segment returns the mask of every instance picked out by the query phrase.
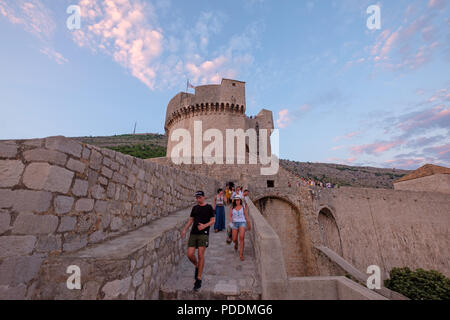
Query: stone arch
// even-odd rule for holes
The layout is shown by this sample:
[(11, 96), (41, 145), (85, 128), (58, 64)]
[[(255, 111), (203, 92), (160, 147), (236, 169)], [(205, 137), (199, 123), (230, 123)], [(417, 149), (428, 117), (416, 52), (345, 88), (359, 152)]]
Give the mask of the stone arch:
[(312, 242), (310, 238), (307, 223), (305, 218), (298, 206), (290, 200), (277, 195), (264, 195), (254, 200), (255, 205), (259, 210), (266, 220), (272, 227), (280, 239), (283, 250), (283, 255), (285, 262), (286, 271), (289, 277), (294, 277), (312, 276), (318, 274), (317, 266), (314, 255)]
[(331, 209), (327, 207), (323, 207), (319, 210), (318, 219), (320, 229), (321, 237), (323, 245), (334, 251), (341, 256), (343, 256), (342, 243), (339, 228), (333, 213)]

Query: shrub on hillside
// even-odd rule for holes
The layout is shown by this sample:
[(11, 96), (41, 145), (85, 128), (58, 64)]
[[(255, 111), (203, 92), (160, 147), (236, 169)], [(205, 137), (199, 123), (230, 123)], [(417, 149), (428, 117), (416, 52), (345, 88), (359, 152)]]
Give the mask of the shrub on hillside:
[(405, 268), (393, 268), (390, 273), (390, 279), (385, 280), (385, 286), (394, 291), (398, 292), (411, 299), (416, 300), (450, 300), (450, 279), (439, 272), (434, 270), (427, 271), (422, 269), (417, 269), (416, 271), (412, 271), (407, 267)]
[(126, 154), (139, 158), (146, 159), (160, 157), (164, 157), (166, 154), (166, 148), (156, 145), (150, 145), (138, 144), (136, 145), (128, 145), (124, 146), (110, 147), (110, 149)]

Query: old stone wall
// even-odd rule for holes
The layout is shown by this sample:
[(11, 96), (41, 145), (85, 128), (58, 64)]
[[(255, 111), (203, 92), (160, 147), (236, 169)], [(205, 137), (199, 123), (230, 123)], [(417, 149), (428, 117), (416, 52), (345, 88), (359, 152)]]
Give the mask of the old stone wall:
[[(129, 300), (158, 299), (161, 285), (171, 276), (186, 251), (187, 236), (183, 239), (180, 234), (188, 219), (191, 209), (187, 208), (156, 220), (149, 224), (127, 234), (73, 253), (68, 253), (47, 259), (42, 266), (32, 299), (108, 300), (125, 299)], [(81, 285), (81, 290), (69, 290), (66, 283), (69, 276), (66, 271), (68, 266), (76, 266), (80, 267)]]
[(33, 285), (42, 263), (48, 256), (77, 251), (91, 244), (95, 244), (131, 231), (194, 203), (194, 191), (203, 188), (209, 197), (216, 190), (216, 181), (210, 178), (134, 158), (120, 153), (83, 144), (61, 137), (51, 137), (46, 139), (1, 142), (0, 147), (0, 297), (14, 296), (19, 297), (30, 296), (33, 290)]
[[(409, 267), (413, 269), (420, 268), (437, 270), (448, 276), (450, 275), (450, 199), (447, 194), (426, 192), (398, 191), (375, 189), (343, 188), (337, 189), (322, 189), (316, 188), (313, 192), (314, 211), (317, 216), (323, 208), (329, 209), (336, 221), (338, 227), (342, 245), (343, 258), (360, 270), (365, 273), (368, 266), (377, 264), (382, 270), (382, 277), (387, 278), (390, 270), (394, 267)], [(334, 236), (327, 239), (336, 239)], [(339, 248), (339, 243), (334, 245)]]
[(434, 175), (403, 181), (394, 183), (394, 189), (397, 190), (415, 191), (420, 192), (420, 191), (429, 192), (436, 192), (450, 194), (450, 174), (434, 174)]

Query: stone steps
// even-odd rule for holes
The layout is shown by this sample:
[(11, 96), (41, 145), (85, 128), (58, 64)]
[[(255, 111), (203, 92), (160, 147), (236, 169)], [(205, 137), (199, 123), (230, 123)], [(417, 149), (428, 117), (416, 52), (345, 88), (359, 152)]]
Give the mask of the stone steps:
[(253, 247), (248, 234), (246, 234), (244, 255), (245, 261), (240, 260), (238, 252), (234, 251), (233, 244), (226, 244), (226, 236), (225, 232), (216, 233), (212, 230), (210, 237), (210, 245), (206, 252), (205, 263), (205, 267), (203, 276), (202, 287), (197, 293), (193, 291), (194, 281), (194, 267), (190, 262), (187, 257), (184, 257), (174, 272), (166, 282), (161, 286), (158, 299), (165, 300), (261, 300), (261, 289), (260, 280), (256, 266)]

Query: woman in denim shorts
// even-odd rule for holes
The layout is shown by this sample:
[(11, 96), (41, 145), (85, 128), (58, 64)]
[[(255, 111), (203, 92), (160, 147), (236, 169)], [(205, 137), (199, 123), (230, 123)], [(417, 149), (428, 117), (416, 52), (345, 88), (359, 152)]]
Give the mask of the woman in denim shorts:
[[(245, 260), (243, 255), (244, 251), (245, 235), (246, 230), (250, 230), (251, 228), (247, 210), (242, 204), (242, 198), (237, 195), (233, 199), (233, 203), (230, 209), (230, 220), (232, 223), (232, 239), (235, 244), (235, 250), (237, 251), (239, 246), (238, 241), (240, 244), (240, 257), (241, 261)], [(238, 234), (239, 236), (239, 242), (238, 239)]]

